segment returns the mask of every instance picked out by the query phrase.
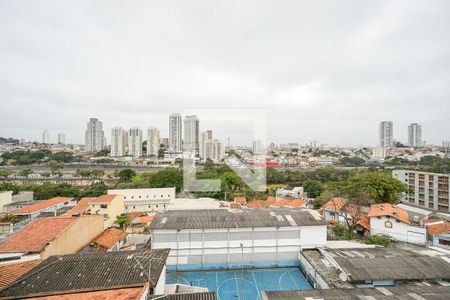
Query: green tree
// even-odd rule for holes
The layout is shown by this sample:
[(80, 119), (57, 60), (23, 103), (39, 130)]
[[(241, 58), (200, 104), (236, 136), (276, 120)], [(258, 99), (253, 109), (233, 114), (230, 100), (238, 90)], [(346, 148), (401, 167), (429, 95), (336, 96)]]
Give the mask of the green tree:
[(164, 144), (160, 144), (160, 147), (158, 151), (158, 158), (164, 158), (164, 154), (166, 150), (166, 148)]
[(303, 185), (305, 192), (307, 193), (308, 197), (315, 198), (319, 196), (323, 191), (324, 189), (320, 181), (316, 180), (306, 180)]
[(122, 182), (131, 182), (132, 179), (135, 175), (136, 177), (136, 172), (134, 170), (130, 169), (122, 169), (118, 174), (119, 180)]
[(236, 173), (232, 172), (225, 172), (221, 177), (221, 183), (222, 191), (226, 192), (230, 194), (237, 193), (242, 193), (244, 190), (246, 186), (244, 182), (242, 180)]
[(116, 222), (119, 226), (122, 230), (123, 229), (128, 220), (128, 217), (125, 215), (118, 215), (116, 218)]
[(76, 170), (75, 176), (80, 177), (89, 177), (93, 174), (92, 173), (89, 169), (77, 169), (77, 172)]
[(332, 191), (326, 190), (325, 190), (316, 198), (314, 199), (313, 204), (314, 208), (317, 209), (323, 206), (324, 204), (333, 199), (334, 195), (335, 196)]
[(399, 197), (402, 192), (406, 192), (406, 189), (402, 182), (394, 178), (389, 174), (378, 172), (365, 172), (352, 177), (341, 185), (342, 192), (351, 198), (355, 198), (362, 193), (366, 194), (370, 198), (376, 203), (396, 203), (399, 201)]
[(107, 193), (108, 186), (103, 182), (96, 182), (98, 183), (93, 183), (82, 191), (80, 193), (82, 197), (98, 197)]
[(18, 172), (18, 175), (23, 177), (27, 177), (33, 173), (32, 169), (28, 168), (24, 169), (23, 169)]
[(13, 173), (11, 170), (7, 169), (0, 169), (0, 177), (6, 178), (7, 177)]
[(60, 173), (60, 169), (61, 171), (64, 167), (65, 166), (61, 163), (54, 160), (49, 160), (46, 165), (50, 169), (52, 174), (55, 175)]

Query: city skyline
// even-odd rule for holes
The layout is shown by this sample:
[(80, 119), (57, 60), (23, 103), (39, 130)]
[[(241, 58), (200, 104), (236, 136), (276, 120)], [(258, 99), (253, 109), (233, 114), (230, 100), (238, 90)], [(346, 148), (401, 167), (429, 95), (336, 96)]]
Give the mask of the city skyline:
[[(215, 4), (206, 2), (197, 5), (185, 3), (175, 6), (168, 3), (132, 3), (121, 9), (104, 11), (76, 3), (43, 3), (31, 6), (19, 1), (4, 2), (0, 6), (0, 33), (2, 37), (0, 52), (1, 77), (0, 110), (8, 113), (0, 119), (0, 136), (37, 140), (44, 128), (53, 133), (65, 132), (69, 143), (84, 143), (81, 128), (86, 120), (93, 115), (103, 121), (107, 133), (115, 126), (147, 128), (153, 126), (161, 128), (161, 136), (167, 136), (167, 115), (175, 111), (197, 108), (266, 108), (268, 112), (268, 141), (283, 143), (292, 141), (304, 144), (314, 139), (331, 145), (352, 146), (362, 145), (377, 146), (377, 123), (381, 120), (393, 120), (397, 129), (396, 138), (407, 144), (406, 128), (412, 121), (423, 125), (427, 143), (439, 144), (448, 139), (449, 94), (449, 38), (448, 13), (450, 5), (447, 1), (419, 2), (388, 1), (328, 3), (326, 12), (320, 3), (307, 3), (293, 2), (285, 6), (274, 2), (245, 4), (237, 11), (232, 3)], [(234, 145), (252, 143), (236, 128), (229, 134), (223, 134), (217, 130), (215, 136), (225, 139), (230, 136)], [(194, 11), (207, 8), (212, 13), (198, 14)], [(204, 34), (205, 27), (218, 34)], [(161, 34), (164, 27), (169, 34)], [(248, 22), (249, 11), (253, 21)], [(90, 22), (93, 17), (100, 22)]]

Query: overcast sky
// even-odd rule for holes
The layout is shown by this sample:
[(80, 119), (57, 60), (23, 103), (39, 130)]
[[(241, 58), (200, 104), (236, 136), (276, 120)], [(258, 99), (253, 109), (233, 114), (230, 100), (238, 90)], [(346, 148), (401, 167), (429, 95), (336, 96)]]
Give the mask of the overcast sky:
[[(359, 1), (166, 1), (36, 1), (0, 0), (0, 136), (40, 140), (43, 129), (48, 129), (54, 142), (59, 131), (66, 133), (68, 142), (83, 143), (86, 123), (90, 117), (97, 117), (103, 122), (106, 136), (110, 141), (110, 129), (114, 126), (147, 128), (153, 126), (160, 128), (162, 136), (168, 136), (168, 117), (169, 113), (198, 108), (267, 108), (267, 140), (277, 143), (296, 142), (304, 144), (314, 140), (332, 145), (377, 145), (378, 122), (391, 119), (394, 123), (394, 138), (406, 142), (407, 124), (414, 122), (422, 124), (423, 138), (429, 143), (439, 144), (450, 135), (450, 1)], [(248, 130), (222, 123), (213, 128), (224, 141), (229, 135), (232, 144), (250, 144)]]

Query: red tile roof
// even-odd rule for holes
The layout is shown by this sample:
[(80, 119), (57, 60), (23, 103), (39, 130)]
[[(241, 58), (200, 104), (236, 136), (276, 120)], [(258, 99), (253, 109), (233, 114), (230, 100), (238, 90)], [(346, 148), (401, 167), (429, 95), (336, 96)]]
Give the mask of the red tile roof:
[(4, 288), (13, 282), (27, 272), (42, 262), (41, 260), (30, 260), (32, 261), (27, 261), (16, 263), (12, 263), (8, 264), (0, 265), (0, 290)]
[(47, 218), (43, 218), (37, 219), (29, 224), (12, 236), (7, 240), (0, 244), (0, 252), (24, 252), (39, 253), (44, 250), (48, 242), (53, 240), (72, 224), (77, 220), (77, 218), (63, 217), (49, 217)]
[(109, 203), (118, 195), (112, 194), (107, 194), (102, 196), (101, 196), (90, 202), (91, 203)]
[(244, 204), (247, 202), (245, 197), (235, 197), (234, 200), (235, 203)]
[(344, 207), (347, 202), (347, 199), (339, 197), (335, 197), (323, 205), (321, 209), (325, 209), (333, 211), (339, 211)]
[(305, 202), (303, 199), (295, 199), (291, 201), (287, 204), (284, 206), (291, 208), (296, 208), (304, 206)]
[(368, 217), (376, 217), (387, 216), (392, 217), (407, 224), (410, 224), (409, 214), (408, 214), (407, 210), (403, 209), (391, 204), (387, 203), (382, 203), (384, 204), (375, 204), (371, 206), (369, 212)]
[(141, 299), (147, 287), (145, 285), (140, 287), (126, 288), (118, 289), (104, 290), (87, 292), (83, 292), (67, 294), (56, 295), (39, 297), (33, 297), (33, 299), (44, 300), (124, 300)]
[(275, 199), (277, 198), (273, 196), (268, 196), (266, 202), (269, 203), (274, 203), (278, 200)]
[(70, 216), (75, 215), (80, 215), (84, 213), (89, 207), (89, 203), (96, 200), (98, 198), (94, 197), (84, 197), (79, 200), (76, 206), (75, 206), (66, 213)]
[(292, 201), (288, 199), (284, 199), (279, 201), (278, 201), (274, 203), (272, 203), (272, 206), (278, 207), (282, 207), (285, 206), (291, 202)]
[(252, 201), (247, 203), (247, 205), (248, 207), (257, 209), (262, 208), (266, 208), (270, 206), (270, 204), (265, 201), (261, 200), (254, 200)]
[(444, 222), (427, 226), (427, 228), (428, 234), (432, 236), (441, 234), (446, 233), (450, 233), (450, 222), (446, 222), (446, 221)]
[(28, 214), (41, 211), (42, 210), (51, 207), (60, 203), (72, 200), (74, 198), (60, 197), (55, 197), (50, 199), (42, 201), (39, 202), (10, 212), (10, 214)]
[(128, 234), (125, 232), (117, 228), (112, 227), (107, 229), (104, 232), (94, 239), (91, 243), (95, 243), (102, 247), (106, 249), (106, 250), (112, 248), (115, 244), (124, 239), (125, 239)]
[(233, 209), (240, 209), (241, 207), (242, 206), (238, 203), (233, 202), (233, 203), (230, 204), (230, 208)]
[(364, 214), (362, 213), (357, 223), (359, 225), (362, 227), (367, 230), (370, 230), (370, 219), (367, 214)]

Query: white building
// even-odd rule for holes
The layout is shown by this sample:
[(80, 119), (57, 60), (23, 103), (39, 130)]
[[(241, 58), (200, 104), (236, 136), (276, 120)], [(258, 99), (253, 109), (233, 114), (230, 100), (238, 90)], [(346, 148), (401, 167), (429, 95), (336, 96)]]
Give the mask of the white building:
[(445, 213), (450, 213), (450, 196), (449, 198), (450, 175), (448, 174), (425, 172), (410, 170), (393, 170), (393, 177), (403, 182), (410, 192), (406, 193), (401, 200), (403, 202), (408, 202), (423, 207)]
[(169, 149), (173, 151), (182, 151), (182, 119), (181, 114), (177, 113), (174, 113), (169, 116)]
[(60, 132), (59, 134), (58, 132), (57, 139), (58, 144), (63, 145), (67, 144), (66, 143), (66, 138), (65, 134)]
[(127, 137), (128, 143), (128, 155), (133, 157), (134, 158), (138, 158), (142, 156), (142, 130), (136, 127), (134, 127), (129, 129), (128, 134), (128, 139)]
[(112, 194), (121, 195), (124, 197), (124, 213), (135, 212), (142, 212), (165, 211), (170, 203), (175, 199), (176, 192), (175, 187), (170, 188), (156, 188), (134, 189), (124, 189), (108, 190), (108, 194)]
[(151, 225), (152, 234), (151, 249), (171, 248), (167, 262), (168, 268), (181, 270), (186, 269), (200, 269), (209, 266), (214, 267), (231, 268), (243, 265), (248, 266), (268, 266), (293, 265), (298, 261), (299, 253), (302, 249), (321, 247), (326, 245), (327, 224), (316, 211), (310, 210), (266, 209), (262, 210), (206, 210), (172, 211), (157, 213)]
[(50, 144), (50, 134), (48, 130), (44, 130), (42, 136), (42, 143), (45, 144)]
[(379, 146), (382, 148), (393, 148), (394, 144), (393, 137), (393, 122), (391, 121), (382, 121), (379, 126)]
[(120, 127), (116, 127), (111, 130), (111, 151), (110, 153), (111, 157), (121, 157), (126, 155), (126, 145), (127, 137), (126, 133), (124, 129)]
[(204, 146), (205, 160), (210, 159), (214, 162), (216, 163), (221, 161), (224, 157), (225, 153), (225, 149), (223, 143), (219, 140), (216, 139), (212, 140), (207, 140), (204, 144)]
[(257, 140), (253, 141), (253, 153), (256, 154), (261, 154), (263, 151), (263, 146), (261, 140)]
[(194, 115), (189, 115), (191, 116), (186, 116), (184, 120), (184, 140), (183, 149), (194, 154), (194, 158), (199, 152), (199, 119), (198, 117)]
[(408, 127), (408, 145), (411, 147), (421, 147), (422, 145), (422, 126), (416, 123), (411, 123)]
[(158, 152), (160, 148), (160, 134), (158, 129), (154, 127), (150, 127), (147, 131), (147, 155), (149, 156), (153, 156), (157, 157), (158, 156)]
[(87, 124), (87, 129), (85, 132), (85, 146), (87, 151), (100, 151), (104, 149), (105, 144), (104, 133), (102, 127), (102, 122), (95, 118), (90, 118), (90, 120)]
[(426, 228), (419, 223), (419, 218), (415, 219), (411, 218), (409, 212), (402, 208), (386, 203), (382, 204), (371, 205), (368, 216), (370, 219), (370, 231), (371, 235), (387, 235), (398, 241), (401, 241), (413, 244), (425, 245), (427, 239)]
[(280, 188), (276, 190), (276, 199), (306, 199), (307, 197), (307, 193), (305, 192), (303, 187), (294, 187), (292, 190), (283, 188)]
[(201, 160), (204, 160), (206, 155), (205, 154), (205, 145), (206, 141), (211, 140), (212, 140), (212, 130), (208, 130), (206, 131), (201, 133), (199, 139), (199, 155)]
[(372, 157), (373, 159), (382, 160), (386, 158), (387, 152), (386, 148), (373, 148), (372, 151)]

